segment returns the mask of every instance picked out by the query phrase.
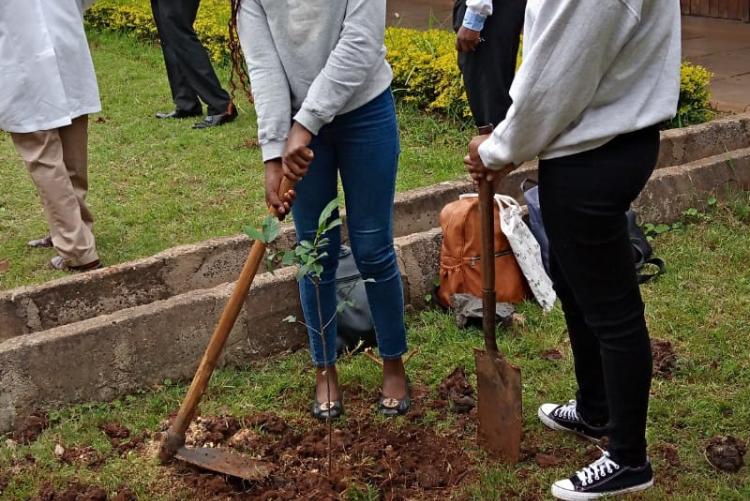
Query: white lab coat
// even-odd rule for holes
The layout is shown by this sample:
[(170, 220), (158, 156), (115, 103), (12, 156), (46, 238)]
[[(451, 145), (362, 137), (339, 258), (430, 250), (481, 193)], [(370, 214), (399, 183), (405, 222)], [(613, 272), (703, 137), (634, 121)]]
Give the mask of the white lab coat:
[(97, 81), (83, 25), (83, 12), (94, 0), (0, 0), (0, 130), (22, 133), (54, 129), (68, 125), (77, 117), (101, 110)]

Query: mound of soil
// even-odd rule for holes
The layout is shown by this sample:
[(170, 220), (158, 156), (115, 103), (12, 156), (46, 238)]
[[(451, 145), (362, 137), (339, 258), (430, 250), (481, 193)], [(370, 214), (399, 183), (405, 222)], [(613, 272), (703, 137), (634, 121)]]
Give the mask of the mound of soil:
[(651, 346), (653, 358), (653, 375), (662, 377), (666, 379), (671, 379), (676, 368), (677, 362), (677, 357), (671, 342), (657, 339), (653, 339), (651, 342)]
[(441, 398), (450, 402), (451, 408), (455, 413), (467, 413), (476, 407), (476, 400), (473, 387), (470, 385), (463, 367), (457, 368), (448, 376), (442, 381), (439, 387), (439, 394)]
[(13, 441), (26, 445), (36, 441), (42, 432), (50, 426), (48, 415), (43, 412), (35, 412), (24, 420), (21, 426), (17, 432), (13, 434)]
[(102, 457), (98, 452), (88, 445), (87, 447), (79, 447), (65, 448), (62, 454), (58, 459), (62, 462), (68, 464), (80, 464), (92, 469), (100, 468), (106, 462), (106, 458)]
[(731, 436), (724, 437), (715, 437), (710, 440), (706, 446), (705, 455), (709, 463), (718, 470), (731, 473), (737, 473), (744, 465), (744, 457), (747, 451), (746, 444)]
[(202, 446), (214, 444), (221, 444), (234, 435), (243, 427), (237, 418), (230, 416), (210, 416), (208, 417), (199, 417), (191, 425), (187, 437), (187, 444), (193, 446)]
[(120, 488), (112, 499), (112, 501), (137, 501), (137, 497), (133, 491), (128, 488)]
[(130, 430), (120, 424), (115, 422), (106, 423), (99, 428), (112, 440), (116, 439), (119, 440), (125, 439), (130, 437)]
[(87, 486), (76, 483), (69, 485), (65, 490), (61, 491), (56, 490), (50, 483), (44, 485), (37, 495), (31, 498), (31, 501), (107, 501), (108, 497), (107, 492), (101, 488), (93, 486)]
[[(381, 422), (376, 419), (368, 396), (352, 396), (345, 419), (335, 422), (332, 439), (333, 455), (333, 473), (329, 479), (327, 472), (328, 430), (326, 424), (304, 419), (290, 424), (270, 413), (246, 418), (239, 422), (254, 428), (240, 428), (230, 435), (222, 433), (222, 440), (213, 443), (220, 446), (227, 446), (273, 464), (275, 469), (269, 478), (259, 483), (250, 483), (197, 471), (181, 465), (180, 478), (202, 499), (215, 499), (233, 496), (242, 499), (279, 500), (298, 499), (313, 499), (317, 500), (340, 499), (365, 484), (375, 487), (386, 500), (409, 499), (445, 499), (447, 489), (456, 489), (470, 472), (470, 461), (458, 440), (462, 430), (442, 436), (413, 416), (421, 415), (418, 408), (404, 420)], [(422, 396), (418, 396), (413, 403), (415, 407), (423, 406)], [(198, 445), (205, 436), (187, 438)], [(205, 418), (200, 421), (227, 420), (225, 416), (218, 418)]]
[(563, 359), (563, 356), (561, 352), (557, 349), (551, 349), (544, 351), (542, 354), (542, 358), (549, 361), (558, 361)]

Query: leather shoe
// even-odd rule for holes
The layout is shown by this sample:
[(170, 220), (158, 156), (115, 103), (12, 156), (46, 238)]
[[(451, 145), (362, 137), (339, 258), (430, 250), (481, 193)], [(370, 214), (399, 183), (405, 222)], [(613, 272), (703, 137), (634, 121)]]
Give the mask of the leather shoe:
[(203, 113), (201, 108), (196, 108), (195, 110), (191, 110), (187, 111), (178, 109), (171, 112), (157, 112), (155, 115), (157, 119), (178, 119), (189, 118), (199, 116)]
[(231, 106), (230, 110), (224, 113), (217, 115), (208, 115), (200, 122), (193, 125), (193, 129), (203, 129), (220, 126), (233, 121), (238, 117), (238, 113), (235, 107)]
[(90, 263), (84, 265), (78, 266), (74, 266), (68, 265), (64, 258), (60, 256), (54, 256), (49, 263), (51, 268), (58, 271), (77, 272), (84, 272), (96, 270), (101, 269), (102, 265), (100, 261), (96, 260)]

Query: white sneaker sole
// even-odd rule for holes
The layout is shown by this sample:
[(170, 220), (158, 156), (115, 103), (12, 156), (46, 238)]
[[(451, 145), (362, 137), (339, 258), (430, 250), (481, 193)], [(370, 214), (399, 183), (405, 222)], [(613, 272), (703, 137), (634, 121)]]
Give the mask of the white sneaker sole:
[(551, 494), (556, 498), (565, 501), (578, 501), (596, 499), (611, 496), (618, 496), (642, 491), (648, 489), (653, 486), (654, 483), (653, 480), (649, 481), (649, 482), (617, 491), (602, 493), (583, 493), (562, 489), (554, 485), (552, 487)]
[(569, 428), (567, 428), (559, 424), (542, 411), (541, 406), (538, 410), (538, 417), (543, 424), (552, 430), (564, 432), (573, 434), (595, 443), (599, 443), (600, 439), (585, 434)]

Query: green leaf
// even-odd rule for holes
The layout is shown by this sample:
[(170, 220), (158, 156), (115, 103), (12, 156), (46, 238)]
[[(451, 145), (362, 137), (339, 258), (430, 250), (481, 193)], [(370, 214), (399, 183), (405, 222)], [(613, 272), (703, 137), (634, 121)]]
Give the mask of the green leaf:
[(297, 320), (296, 316), (292, 315), (290, 315), (283, 319), (284, 324), (285, 323), (296, 323), (297, 321)]
[(244, 231), (247, 236), (253, 240), (263, 242), (265, 243), (264, 236), (262, 232), (255, 228), (250, 226), (246, 226)]
[(339, 217), (330, 222), (323, 232), (323, 233), (327, 233), (332, 230), (342, 225), (342, 221)]
[(355, 306), (354, 302), (350, 300), (343, 300), (345, 301), (340, 301), (337, 305), (337, 313), (342, 313), (346, 308)]
[[(325, 228), (333, 213), (339, 206), (339, 202), (338, 198), (337, 198), (328, 203), (328, 205), (324, 208), (319, 217), (318, 226), (320, 228)], [(323, 233), (324, 231), (320, 232)]]
[(710, 196), (707, 202), (709, 207), (712, 207), (716, 205), (718, 201), (716, 197), (714, 196)]
[(659, 224), (654, 228), (654, 232), (657, 234), (662, 234), (667, 232), (670, 230), (670, 226), (665, 224)]
[(284, 254), (282, 258), (282, 265), (285, 266), (290, 266), (296, 263), (297, 262), (296, 255), (294, 251), (295, 250), (289, 250), (284, 253)]
[(302, 280), (308, 275), (309, 271), (309, 266), (305, 265), (303, 265), (299, 267), (299, 268), (296, 275), (297, 280), (300, 281)]
[(266, 217), (263, 223), (263, 233), (266, 243), (270, 243), (276, 240), (280, 232), (281, 228), (281, 222), (275, 217), (270, 215)]

